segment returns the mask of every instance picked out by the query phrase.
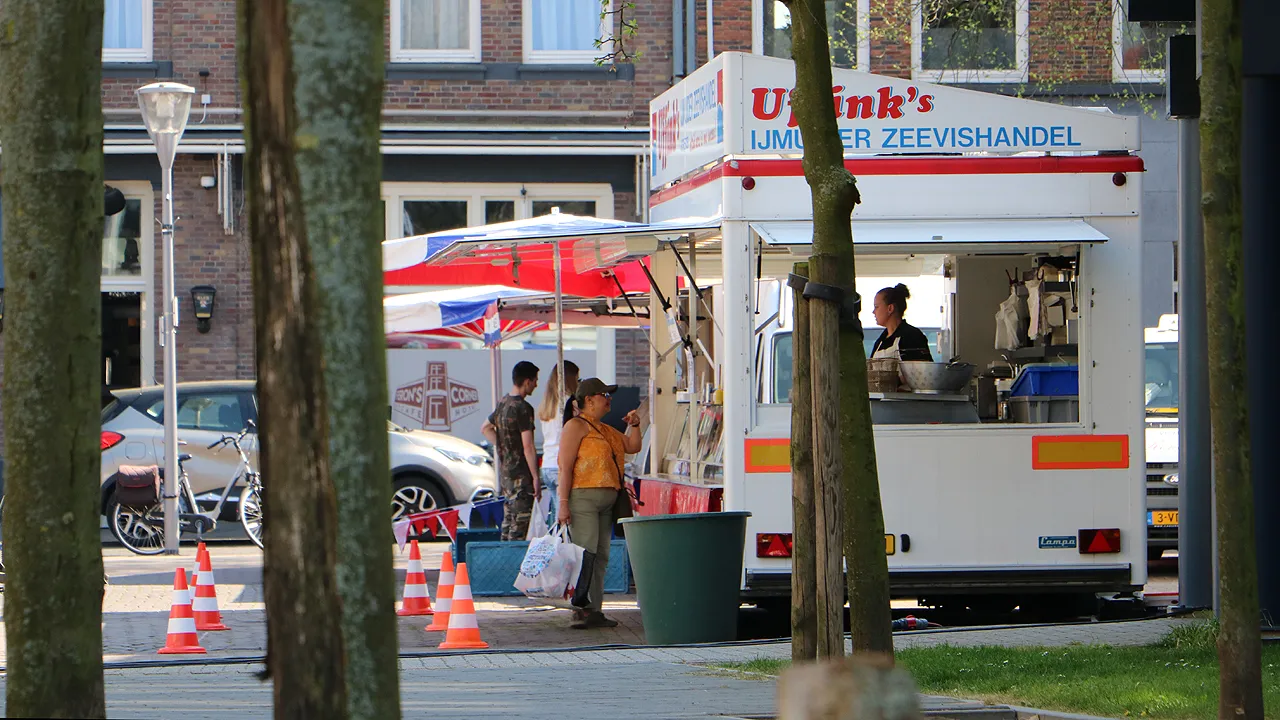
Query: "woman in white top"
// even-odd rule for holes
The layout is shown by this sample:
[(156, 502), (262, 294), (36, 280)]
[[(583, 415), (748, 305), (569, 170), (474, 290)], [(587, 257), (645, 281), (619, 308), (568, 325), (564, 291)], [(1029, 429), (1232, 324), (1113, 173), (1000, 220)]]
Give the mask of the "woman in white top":
[(543, 450), (541, 462), (541, 486), (544, 492), (550, 492), (550, 517), (555, 519), (557, 512), (558, 453), (563, 425), (567, 418), (572, 417), (571, 402), (579, 382), (579, 368), (572, 362), (564, 361), (566, 395), (560, 395), (558, 366), (553, 366), (547, 387), (537, 410), (537, 415), (541, 428), (543, 439)]

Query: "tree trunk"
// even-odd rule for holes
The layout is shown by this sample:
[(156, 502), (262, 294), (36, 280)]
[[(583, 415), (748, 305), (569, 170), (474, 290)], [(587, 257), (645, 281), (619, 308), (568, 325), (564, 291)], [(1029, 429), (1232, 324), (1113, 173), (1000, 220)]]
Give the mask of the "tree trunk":
[(337, 585), (342, 604), (342, 632), (347, 655), (346, 679), (350, 717), (370, 720), (400, 717), (400, 703), (393, 557), (388, 532), (391, 485), (386, 428), (387, 390), (380, 241), (384, 238), (381, 204), (380, 125), (384, 61), (382, 0), (291, 0), (293, 49), (298, 71), (295, 94), (299, 118), (296, 146), (309, 245), (319, 292), (329, 427), (330, 473), (337, 492)]
[[(815, 483), (813, 461), (813, 426), (809, 318), (808, 302), (797, 288), (793, 293), (794, 303), (792, 343), (791, 430), (791, 460), (793, 515), (792, 586), (792, 658), (795, 663), (816, 660), (819, 632), (817, 594)], [(808, 263), (795, 263), (794, 274), (803, 278), (808, 276)]]
[(1206, 268), (1207, 313), (1217, 321), (1209, 324), (1210, 408), (1212, 423), (1220, 594), (1220, 633), (1217, 641), (1220, 664), (1219, 718), (1262, 719), (1261, 646), (1252, 485), (1250, 471), (1245, 323), (1240, 153), (1242, 125), (1242, 66), (1240, 0), (1203, 0), (1201, 30), (1203, 47), (1201, 136), (1202, 198)]
[(264, 581), (268, 628), (267, 668), (274, 682), (274, 711), (277, 718), (342, 718), (346, 716), (345, 660), (335, 568), (336, 498), (328, 467), (328, 431), (318, 305), (308, 249), (299, 177), (294, 158), (295, 129), (294, 80), (286, 0), (240, 0), (240, 46), (246, 114), (246, 187), (252, 255), (262, 470), (266, 483)]
[(3, 0), (0, 13), (0, 144), (3, 148), (5, 327), (3, 401), (6, 436), (5, 559), (7, 563), (4, 616), (8, 649), (6, 700), (9, 717), (105, 717), (101, 617), (103, 568), (99, 532), (100, 447), (101, 347), (100, 269), (103, 220), (103, 118), (101, 108), (101, 46), (104, 8), (102, 0)]
[[(814, 359), (824, 359), (819, 348), (822, 336), (839, 334), (839, 352), (828, 358), (830, 369), (814, 364), (814, 401), (820, 405), (827, 399), (838, 398), (837, 407), (818, 411), (837, 420), (839, 444), (838, 463), (830, 467), (832, 481), (842, 484), (844, 515), (844, 552), (847, 568), (853, 650), (892, 653), (887, 561), (884, 548), (884, 524), (875, 458), (862, 331), (854, 312), (841, 314), (834, 303), (822, 300), (811, 303)], [(843, 148), (831, 102), (832, 79), (824, 3), (820, 0), (791, 0), (796, 84), (791, 100), (804, 145), (803, 168), (811, 190), (814, 235), (811, 262), (812, 282), (840, 288), (847, 299), (856, 293), (851, 215), (859, 197), (854, 178), (843, 165)], [(826, 471), (818, 457), (816, 482), (823, 482)], [(815, 428), (816, 452), (821, 452), (821, 425)], [(838, 372), (838, 383), (822, 379), (821, 374)], [(824, 307), (822, 320), (814, 308)], [(829, 387), (834, 391), (824, 395), (823, 387)]]

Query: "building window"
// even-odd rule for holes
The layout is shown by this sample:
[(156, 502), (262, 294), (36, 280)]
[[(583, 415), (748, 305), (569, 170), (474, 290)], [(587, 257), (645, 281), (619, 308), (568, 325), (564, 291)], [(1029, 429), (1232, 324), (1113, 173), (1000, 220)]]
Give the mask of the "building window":
[(613, 190), (609, 184), (517, 184), (383, 183), (383, 191), (387, 222), (387, 238), (391, 239), (509, 221), (550, 214), (553, 207), (566, 214), (613, 218)]
[(142, 201), (138, 198), (126, 198), (126, 210), (105, 218), (101, 262), (101, 272), (104, 277), (138, 277), (142, 271), (142, 232), (141, 213)]
[[(590, 63), (610, 53), (612, 44), (606, 40), (611, 36), (612, 15), (606, 14), (600, 0), (523, 0), (524, 60), (531, 63)], [(604, 43), (600, 48), (596, 46), (598, 40)]]
[(474, 62), (480, 60), (480, 0), (391, 0), (391, 15), (392, 61)]
[[(826, 0), (825, 4), (832, 66), (851, 69), (868, 66), (870, 53), (869, 32), (867, 24), (869, 16), (869, 0)], [(757, 0), (757, 15), (760, 19), (760, 46), (762, 54), (773, 57), (791, 59), (791, 18), (787, 4), (779, 0)]]
[(943, 82), (1025, 82), (1028, 75), (1029, 56), (1027, 0), (921, 0), (913, 4), (913, 33), (912, 44), (913, 78)]
[(105, 0), (103, 35), (103, 61), (146, 62), (152, 60), (152, 0)]
[(1129, 22), (1120, 3), (1116, 0), (1114, 8), (1113, 39), (1113, 79), (1117, 82), (1162, 82), (1165, 78), (1167, 42), (1171, 35), (1194, 33), (1194, 27), (1178, 22)]

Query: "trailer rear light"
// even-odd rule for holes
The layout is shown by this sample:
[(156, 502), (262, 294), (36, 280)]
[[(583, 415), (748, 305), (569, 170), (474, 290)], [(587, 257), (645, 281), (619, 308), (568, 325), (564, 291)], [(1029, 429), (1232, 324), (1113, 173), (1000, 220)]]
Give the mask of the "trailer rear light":
[(123, 441), (124, 436), (118, 433), (110, 431), (101, 431), (101, 450), (104, 451), (118, 444)]
[(793, 537), (791, 533), (757, 533), (756, 538), (756, 553), (758, 558), (788, 558), (792, 557)]
[(1093, 554), (1116, 553), (1121, 552), (1121, 530), (1114, 528), (1106, 529), (1079, 529), (1078, 534), (1078, 546), (1080, 554)]

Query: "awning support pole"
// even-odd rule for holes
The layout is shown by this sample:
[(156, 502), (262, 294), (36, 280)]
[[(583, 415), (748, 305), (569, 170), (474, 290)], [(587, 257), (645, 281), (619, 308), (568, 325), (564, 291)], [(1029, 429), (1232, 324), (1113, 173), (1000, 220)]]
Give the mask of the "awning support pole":
[(555, 318), (557, 337), (557, 367), (558, 383), (557, 392), (562, 402), (566, 397), (564, 365), (563, 328), (562, 285), (562, 264), (560, 243), (556, 242), (554, 246), (553, 262), (554, 268)]

